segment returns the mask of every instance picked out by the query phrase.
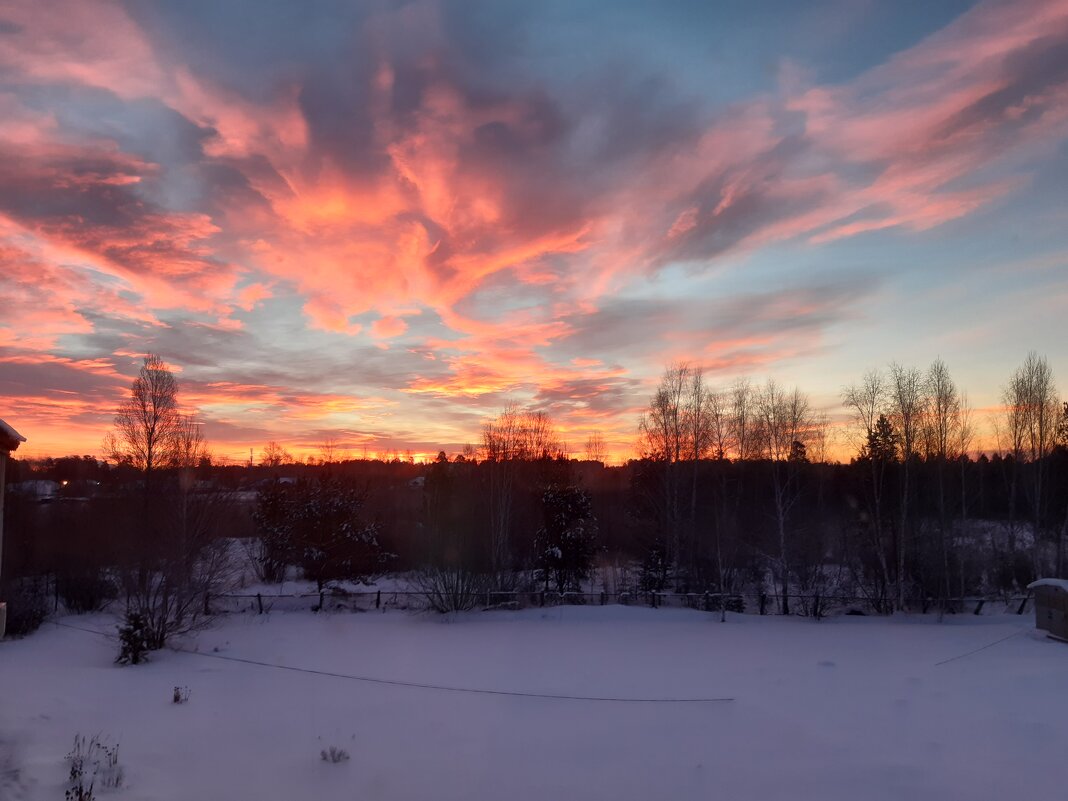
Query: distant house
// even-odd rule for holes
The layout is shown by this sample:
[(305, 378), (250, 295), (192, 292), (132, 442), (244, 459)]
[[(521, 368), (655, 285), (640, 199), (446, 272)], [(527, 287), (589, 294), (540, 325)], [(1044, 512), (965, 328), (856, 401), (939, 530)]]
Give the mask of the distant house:
[(57, 482), (49, 480), (30, 480), (8, 484), (8, 491), (41, 502), (51, 501), (59, 495), (61, 485)]
[(1044, 578), (1031, 583), (1027, 589), (1034, 591), (1036, 598), (1035, 611), (1037, 628), (1045, 630), (1049, 636), (1068, 642), (1068, 580)]

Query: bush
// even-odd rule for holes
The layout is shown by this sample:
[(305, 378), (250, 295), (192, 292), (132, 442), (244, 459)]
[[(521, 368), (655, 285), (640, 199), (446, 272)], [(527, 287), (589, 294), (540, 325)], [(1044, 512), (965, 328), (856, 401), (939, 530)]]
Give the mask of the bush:
[(48, 583), (43, 577), (34, 577), (14, 580), (9, 586), (7, 602), (7, 623), (6, 630), (7, 636), (16, 637), (26, 636), (39, 628), (48, 616), (48, 602), (49, 598)]
[(343, 749), (331, 745), (328, 749), (322, 749), (321, 756), (321, 760), (335, 764), (347, 761), (351, 758), (347, 751)]
[(143, 616), (136, 612), (127, 612), (124, 623), (118, 630), (120, 641), (120, 650), (116, 662), (122, 664), (139, 664), (147, 660), (147, 655), (149, 651), (148, 633), (146, 623)]
[(486, 576), (460, 568), (432, 568), (423, 571), (416, 577), (416, 585), (424, 596), (427, 608), (443, 614), (470, 610), (480, 603), (491, 583)]
[(188, 687), (176, 686), (173, 689), (172, 703), (181, 705), (189, 701), (190, 691)]
[(66, 801), (92, 801), (94, 788), (98, 780), (103, 788), (114, 790), (122, 788), (124, 780), (124, 769), (119, 763), (119, 753), (118, 744), (112, 745), (99, 735), (89, 738), (77, 733), (74, 739), (74, 746), (67, 756), (70, 771), (69, 776), (70, 785), (65, 794)]
[(58, 593), (67, 610), (76, 614), (100, 611), (110, 601), (116, 599), (116, 586), (106, 575), (94, 570), (80, 572), (62, 575), (58, 579)]

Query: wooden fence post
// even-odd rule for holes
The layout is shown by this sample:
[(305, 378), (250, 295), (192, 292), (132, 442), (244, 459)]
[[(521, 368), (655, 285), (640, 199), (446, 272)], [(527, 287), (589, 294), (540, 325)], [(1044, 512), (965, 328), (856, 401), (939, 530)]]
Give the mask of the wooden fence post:
[(262, 595), (259, 593), (257, 593), (256, 596), (258, 608), (258, 614), (263, 614), (263, 608)]
[(767, 593), (761, 593), (759, 599), (759, 613), (762, 617), (768, 613), (766, 611), (767, 607)]
[(381, 590), (378, 590), (376, 596), (375, 608), (380, 610), (381, 604)]
[(1025, 596), (1018, 609), (1016, 615), (1022, 615), (1025, 609), (1027, 602), (1030, 597), (1030, 590)]

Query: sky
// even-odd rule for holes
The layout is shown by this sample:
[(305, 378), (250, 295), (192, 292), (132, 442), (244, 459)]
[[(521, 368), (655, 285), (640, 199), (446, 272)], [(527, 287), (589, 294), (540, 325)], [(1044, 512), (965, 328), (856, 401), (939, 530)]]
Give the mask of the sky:
[(216, 457), (241, 461), (274, 439), (298, 455), (313, 453), (329, 438), (348, 455), (452, 452), (477, 441), (480, 424), (511, 402), (548, 412), (573, 451), (599, 430), (617, 459), (630, 452), (640, 413), (668, 362), (688, 359), (720, 387), (742, 377), (797, 385), (838, 421), (841, 387), (892, 361), (923, 367), (941, 356), (975, 408), (992, 411), (1012, 370), (1034, 349), (1047, 356), (1064, 390), (1068, 377), (1068, 0), (740, 2), (294, 2), (186, 0), (182, 2), (9, 1), (0, 5), (0, 415), (29, 439), (18, 455), (96, 454), (145, 352), (160, 353), (181, 381), (181, 403), (199, 418)]

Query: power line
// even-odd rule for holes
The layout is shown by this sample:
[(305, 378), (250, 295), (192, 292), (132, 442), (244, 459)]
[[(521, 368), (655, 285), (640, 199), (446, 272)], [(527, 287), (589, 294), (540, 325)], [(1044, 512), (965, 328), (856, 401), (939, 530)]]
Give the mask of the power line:
[[(171, 648), (177, 653), (282, 670), (376, 684), (446, 692), (575, 701), (654, 704), (652, 703), (710, 703), (735, 701), (733, 697), (675, 698), (643, 698), (544, 693), (453, 686), (396, 680), (327, 671), (280, 664), (214, 653)], [(115, 636), (108, 633), (52, 621), (55, 625), (111, 638)]]

